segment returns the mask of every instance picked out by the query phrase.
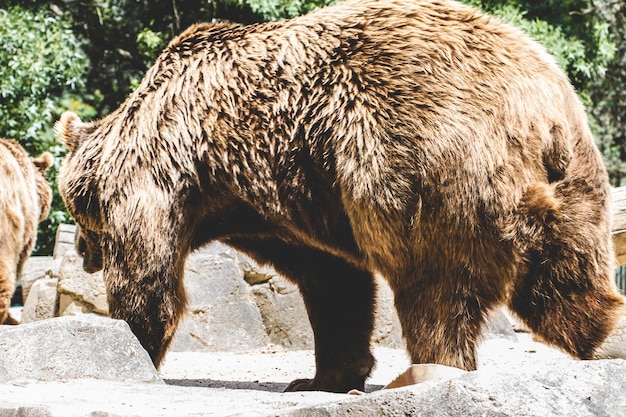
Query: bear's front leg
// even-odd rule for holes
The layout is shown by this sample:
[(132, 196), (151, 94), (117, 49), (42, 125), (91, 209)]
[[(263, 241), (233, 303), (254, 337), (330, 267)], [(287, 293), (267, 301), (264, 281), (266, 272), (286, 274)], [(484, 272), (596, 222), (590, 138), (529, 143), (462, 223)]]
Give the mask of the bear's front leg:
[(312, 379), (298, 379), (289, 384), (285, 391), (315, 390), (344, 393), (354, 389), (362, 390), (375, 362), (370, 350), (370, 339), (373, 328), (373, 315), (375, 291), (373, 274), (357, 268), (339, 257), (311, 248), (291, 246), (277, 239), (252, 240), (248, 239), (231, 239), (226, 242), (247, 253), (259, 262), (272, 264), (276, 270), (299, 286), (314, 333), (316, 365), (316, 376)]
[(356, 269), (344, 261), (330, 256), (311, 256), (314, 260), (308, 267), (306, 278), (299, 277), (297, 281), (306, 306), (314, 334), (315, 341), (316, 373), (314, 379), (298, 379), (289, 384), (285, 391), (319, 390), (344, 393), (354, 389), (363, 391), (365, 380), (369, 375), (374, 365), (374, 359), (370, 352), (370, 339), (373, 327), (372, 321), (375, 287), (372, 274)]

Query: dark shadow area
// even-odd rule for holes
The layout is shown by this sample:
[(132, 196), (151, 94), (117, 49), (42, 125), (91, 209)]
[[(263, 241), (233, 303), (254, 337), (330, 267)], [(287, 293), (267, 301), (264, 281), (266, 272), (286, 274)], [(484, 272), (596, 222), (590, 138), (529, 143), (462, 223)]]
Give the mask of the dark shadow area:
[(229, 381), (206, 379), (165, 379), (165, 384), (184, 387), (222, 388), (228, 389), (253, 390), (273, 392), (283, 392), (288, 384), (286, 383), (281, 383), (261, 381)]
[[(196, 387), (226, 389), (252, 390), (283, 393), (288, 384), (286, 383), (282, 383), (262, 381), (229, 381), (206, 379), (164, 379), (165, 383), (172, 386), (191, 387)], [(382, 389), (383, 385), (376, 385), (366, 384), (365, 388), (365, 392), (369, 393)]]

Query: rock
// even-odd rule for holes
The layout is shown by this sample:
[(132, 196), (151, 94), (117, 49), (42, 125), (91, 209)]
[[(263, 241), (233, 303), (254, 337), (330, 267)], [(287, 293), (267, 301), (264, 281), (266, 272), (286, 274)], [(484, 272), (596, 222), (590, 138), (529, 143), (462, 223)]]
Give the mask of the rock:
[[(59, 308), (59, 315), (69, 315), (70, 313), (67, 309), (69, 305), (79, 306), (78, 310), (85, 312), (93, 312), (104, 315), (108, 315), (108, 306), (106, 292), (101, 272), (90, 274), (84, 271), (82, 265), (82, 259), (74, 252), (68, 252), (63, 258), (59, 274), (59, 282), (58, 291), (61, 296)], [(75, 307), (71, 312), (73, 315), (77, 309)]]
[(22, 291), (22, 300), (27, 300), (30, 289), (35, 281), (42, 278), (53, 278), (52, 266), (53, 262), (53, 258), (48, 256), (31, 256), (26, 261), (24, 265), (20, 279)]
[(548, 364), (540, 368), (533, 368), (528, 371), (505, 369), (489, 372), (477, 371), (464, 374), (456, 378), (431, 381), (403, 388), (379, 391), (372, 394), (322, 405), (308, 406), (280, 414), (282, 416), (362, 416), (433, 415), (445, 417), (520, 416), (536, 417), (555, 416), (599, 417), (622, 416), (626, 408), (626, 397), (622, 394), (626, 388), (626, 361), (563, 361)]
[(237, 262), (244, 275), (244, 280), (249, 284), (257, 306), (261, 314), (264, 328), (269, 340), (272, 344), (284, 347), (288, 349), (311, 349), (314, 345), (313, 334), (305, 307), (297, 286), (282, 277), (270, 267), (260, 265), (244, 254), (237, 252), (236, 257)]
[(55, 245), (53, 251), (53, 257), (58, 258), (63, 257), (67, 252), (74, 251), (74, 245), (76, 229), (76, 225), (64, 224), (60, 224), (57, 230), (55, 238)]
[(88, 305), (76, 300), (70, 296), (66, 294), (60, 294), (59, 297), (59, 312), (58, 316), (74, 316), (82, 314), (90, 314), (88, 313), (101, 314), (95, 312)]
[(505, 308), (502, 308), (501, 311), (507, 318), (511, 324), (515, 333), (530, 333), (530, 329), (516, 316), (509, 310)]
[(188, 312), (178, 328), (171, 347), (172, 351), (245, 351), (265, 347), (268, 343), (261, 315), (237, 262), (235, 250), (223, 244), (215, 243), (193, 254), (188, 258), (185, 268), (185, 285), (188, 296)]
[(314, 347), (313, 333), (304, 304), (297, 286), (290, 283), (280, 276), (274, 276), (269, 281), (252, 286), (252, 292), (261, 314), (265, 330), (271, 343), (290, 349), (310, 349)]
[(617, 358), (626, 359), (626, 316), (622, 316), (618, 321), (615, 327), (601, 346), (597, 349), (595, 357), (599, 359), (612, 359)]
[(9, 313), (18, 323), (21, 322), (22, 313), (23, 309), (23, 306), (13, 306), (9, 308)]
[(376, 278), (378, 287), (376, 299), (377, 300), (373, 335), (372, 342), (383, 346), (398, 348), (405, 348), (406, 346), (402, 335), (402, 331), (399, 319), (394, 304), (394, 295), (386, 280), (378, 276)]
[(244, 280), (251, 285), (261, 284), (279, 275), (270, 267), (260, 265), (246, 255), (241, 253), (237, 252), (236, 256), (237, 262), (244, 275)]
[(83, 315), (75, 317), (62, 317), (16, 326), (0, 326), (0, 384), (21, 381), (62, 381), (70, 379), (83, 378), (150, 383), (163, 383), (148, 355), (134, 336), (125, 322), (95, 315)]
[(510, 315), (504, 307), (503, 307), (492, 310), (487, 318), (485, 327), (483, 331), (483, 339), (498, 338), (516, 340), (517, 336), (515, 332), (515, 324), (510, 320)]
[(62, 384), (42, 383), (20, 386), (0, 386), (0, 417), (64, 417), (73, 416), (106, 417), (185, 417), (220, 416), (224, 417), (281, 416), (288, 410), (307, 405), (323, 404), (333, 400), (346, 397), (346, 395), (319, 392), (297, 393), (281, 393), (247, 390), (232, 390), (147, 384), (135, 384), (86, 380), (76, 380)]
[(436, 364), (413, 364), (405, 371), (399, 375), (392, 381), (386, 385), (383, 389), (390, 389), (413, 385), (425, 382), (425, 381), (442, 379), (444, 378), (448, 379), (458, 377), (467, 371), (457, 368)]
[[(282, 393), (284, 374), (298, 374), (289, 364), (302, 368), (301, 361), (288, 359), (298, 352), (281, 353), (269, 362), (278, 362), (277, 369), (266, 365), (266, 355), (258, 353), (242, 354), (188, 353), (192, 370), (199, 364), (209, 370), (218, 365), (224, 373), (215, 374), (203, 373), (207, 379), (182, 381), (168, 385), (82, 379), (53, 382), (20, 381), (0, 385), (0, 417), (27, 416), (37, 417), (94, 416), (265, 416), (299, 417), (304, 416), (462, 416), (595, 417), (622, 417), (626, 408), (626, 397), (622, 395), (626, 387), (626, 362), (621, 360), (607, 361), (577, 361), (566, 359), (554, 361), (530, 360), (528, 368), (511, 367), (505, 362), (473, 372), (461, 372), (459, 376), (449, 375), (442, 379), (432, 380), (408, 387), (376, 391), (369, 394), (357, 396), (316, 392)], [(250, 363), (266, 367), (269, 374), (255, 372)], [(245, 389), (237, 388), (247, 378), (255, 379), (257, 384), (249, 383)], [(381, 364), (391, 358), (376, 352)], [(246, 359), (241, 370), (237, 361)]]
[(51, 318), (57, 316), (58, 306), (58, 295), (57, 291), (58, 279), (54, 278), (41, 278), (33, 283), (21, 313), (21, 323), (23, 324)]
[[(297, 286), (279, 275), (271, 268), (257, 265), (254, 261), (242, 254), (238, 254), (237, 258), (241, 269), (244, 271), (244, 278), (252, 287), (252, 292), (262, 316), (265, 329), (271, 342), (289, 349), (312, 349), (314, 343), (312, 330), (308, 318), (307, 312)], [(371, 342), (388, 347), (405, 347), (400, 324), (393, 302), (393, 294), (386, 281), (377, 276), (377, 307), (375, 317), (375, 327)]]

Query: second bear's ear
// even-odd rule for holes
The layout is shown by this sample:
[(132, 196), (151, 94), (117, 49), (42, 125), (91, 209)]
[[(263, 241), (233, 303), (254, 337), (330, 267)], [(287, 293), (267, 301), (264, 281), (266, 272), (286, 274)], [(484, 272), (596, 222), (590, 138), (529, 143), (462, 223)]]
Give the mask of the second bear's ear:
[(49, 152), (45, 152), (36, 158), (33, 158), (32, 160), (37, 169), (43, 174), (47, 169), (51, 167), (54, 161), (53, 156)]
[(74, 113), (69, 111), (65, 111), (55, 125), (55, 131), (58, 139), (65, 144), (68, 149), (73, 152), (77, 149), (83, 141), (84, 127), (88, 126), (88, 124), (81, 121), (79, 117)]

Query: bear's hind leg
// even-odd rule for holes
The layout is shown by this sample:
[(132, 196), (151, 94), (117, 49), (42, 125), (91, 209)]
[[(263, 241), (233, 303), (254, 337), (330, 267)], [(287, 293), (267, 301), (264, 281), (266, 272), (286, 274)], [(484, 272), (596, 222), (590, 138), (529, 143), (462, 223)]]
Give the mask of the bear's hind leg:
[(314, 378), (295, 380), (287, 387), (286, 391), (318, 390), (345, 393), (352, 389), (364, 390), (364, 381), (369, 375), (375, 362), (370, 350), (370, 339), (373, 328), (373, 315), (375, 292), (374, 276), (369, 272), (360, 269), (340, 258), (315, 249), (291, 246), (277, 240), (265, 240), (254, 243), (248, 240), (239, 241), (233, 238), (228, 243), (249, 254), (258, 261), (272, 264), (277, 271), (298, 285), (305, 303), (314, 335), (315, 344), (316, 374)]

